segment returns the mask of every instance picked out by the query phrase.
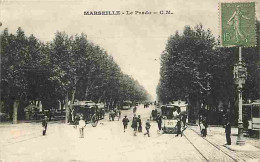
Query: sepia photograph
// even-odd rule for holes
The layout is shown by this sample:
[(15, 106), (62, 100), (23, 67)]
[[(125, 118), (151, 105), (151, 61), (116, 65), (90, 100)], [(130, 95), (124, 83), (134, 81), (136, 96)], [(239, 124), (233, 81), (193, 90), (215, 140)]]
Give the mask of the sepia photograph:
[(260, 162), (260, 0), (84, 0), (0, 0), (0, 58), (1, 62), (0, 77), (0, 162)]

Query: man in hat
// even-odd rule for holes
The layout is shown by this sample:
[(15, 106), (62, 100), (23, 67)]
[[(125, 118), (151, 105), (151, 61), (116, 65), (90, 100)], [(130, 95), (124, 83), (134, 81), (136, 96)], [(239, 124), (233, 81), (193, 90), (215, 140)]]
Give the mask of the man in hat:
[(231, 140), (230, 136), (231, 132), (231, 125), (228, 119), (225, 126), (226, 140), (227, 141), (226, 145), (231, 145)]
[(47, 129), (47, 122), (48, 124), (47, 120), (47, 116), (44, 116), (43, 120), (42, 121), (43, 133), (43, 137), (46, 133)]
[(128, 124), (129, 120), (127, 117), (127, 116), (126, 114), (122, 121), (123, 123), (124, 129), (124, 133), (126, 128), (127, 129)]
[(158, 124), (158, 130), (159, 128), (158, 132), (162, 131), (161, 130), (162, 122), (162, 115), (158, 115), (156, 120)]
[(142, 132), (142, 126), (141, 115), (138, 115), (138, 132)]
[(134, 130), (134, 136), (136, 136), (137, 131), (137, 127), (138, 117), (137, 119), (136, 115), (135, 113), (132, 121), (132, 127)]

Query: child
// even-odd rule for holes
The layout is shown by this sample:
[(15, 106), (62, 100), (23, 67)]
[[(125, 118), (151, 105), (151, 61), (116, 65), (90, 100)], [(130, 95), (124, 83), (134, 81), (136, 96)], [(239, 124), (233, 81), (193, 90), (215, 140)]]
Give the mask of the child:
[(145, 127), (147, 132), (143, 135), (146, 135), (147, 133), (148, 137), (150, 137), (149, 130), (151, 126), (150, 121), (148, 118), (146, 122), (146, 127)]
[(80, 117), (79, 124), (80, 138), (84, 138), (84, 128), (86, 125), (85, 120), (84, 122), (83, 117)]
[(127, 130), (127, 127), (129, 120), (126, 115), (124, 119), (123, 117), (122, 123), (123, 121), (124, 131), (124, 133), (126, 128)]

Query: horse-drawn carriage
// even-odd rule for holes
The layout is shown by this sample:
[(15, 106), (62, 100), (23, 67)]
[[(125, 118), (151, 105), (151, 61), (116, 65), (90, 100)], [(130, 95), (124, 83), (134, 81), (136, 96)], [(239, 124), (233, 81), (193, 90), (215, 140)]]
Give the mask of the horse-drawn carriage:
[(78, 122), (80, 117), (84, 117), (83, 118), (86, 122), (87, 123), (92, 123), (90, 124), (94, 127), (96, 127), (99, 120), (104, 118), (104, 116), (105, 112), (103, 107), (91, 101), (77, 101), (79, 102), (75, 102), (72, 106), (72, 121), (75, 125)]

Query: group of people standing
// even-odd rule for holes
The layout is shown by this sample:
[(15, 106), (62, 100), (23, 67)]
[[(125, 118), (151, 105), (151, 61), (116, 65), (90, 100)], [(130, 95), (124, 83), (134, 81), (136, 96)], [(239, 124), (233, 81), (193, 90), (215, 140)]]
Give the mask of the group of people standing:
[[(228, 117), (224, 117), (224, 123), (223, 127), (225, 128), (226, 140), (227, 144), (226, 142), (226, 145), (231, 145), (231, 136), (230, 138), (231, 132), (231, 124)], [(206, 118), (207, 117), (202, 117), (201, 115), (199, 125), (200, 126), (201, 134), (202, 137), (206, 137), (207, 136), (207, 132), (208, 124)]]
[(116, 116), (118, 117), (118, 122), (120, 120), (121, 116), (121, 111), (115, 108), (115, 109), (110, 110), (109, 115), (109, 120), (111, 121), (112, 120), (113, 122)]
[[(140, 132), (141, 134), (142, 130), (142, 122), (141, 117), (139, 114), (137, 118), (136, 114), (134, 114), (132, 121), (131, 127), (133, 128), (134, 132), (134, 136), (137, 136), (137, 132)], [(145, 134), (144, 132), (144, 135), (148, 135), (148, 137), (150, 137), (150, 133), (149, 130), (151, 126), (150, 121), (148, 118), (145, 124), (146, 132)], [(124, 129), (124, 133), (127, 128), (129, 122), (130, 122), (128, 118), (126, 117), (128, 116), (125, 116), (122, 121), (123, 123)]]

